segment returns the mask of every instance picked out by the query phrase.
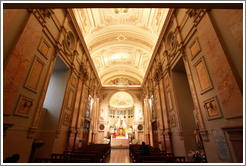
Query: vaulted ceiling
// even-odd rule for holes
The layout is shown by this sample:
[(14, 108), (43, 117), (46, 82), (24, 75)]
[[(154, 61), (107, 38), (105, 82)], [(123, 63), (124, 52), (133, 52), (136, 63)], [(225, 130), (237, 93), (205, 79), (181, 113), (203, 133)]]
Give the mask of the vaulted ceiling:
[(140, 86), (142, 82), (160, 32), (163, 26), (168, 10), (168, 9), (157, 8), (153, 9), (149, 8), (144, 9), (122, 8), (107, 8), (103, 9), (95, 8), (91, 9), (87, 8), (85, 9), (73, 9), (74, 14), (78, 22), (80, 28), (97, 71), (100, 79), (103, 86)]

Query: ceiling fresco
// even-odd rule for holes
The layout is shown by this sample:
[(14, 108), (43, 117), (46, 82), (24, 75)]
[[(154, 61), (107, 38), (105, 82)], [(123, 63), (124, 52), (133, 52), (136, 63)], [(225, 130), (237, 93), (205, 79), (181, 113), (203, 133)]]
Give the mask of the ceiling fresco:
[[(160, 32), (165, 20), (168, 10), (169, 9), (161, 9), (157, 8), (153, 9), (149, 8), (144, 9), (122, 8), (107, 8), (103, 9), (95, 8), (91, 9), (86, 8), (82, 9), (72, 9), (77, 20), (83, 36), (99, 76), (101, 80), (102, 85), (123, 86), (121, 85), (132, 86), (141, 85), (143, 79), (150, 60)], [(122, 76), (126, 76), (124, 82), (122, 78), (118, 80), (117, 85), (109, 81), (118, 76)], [(132, 79), (128, 79), (133, 78), (136, 80), (131, 83)], [(129, 84), (126, 83), (127, 78)]]
[(133, 105), (133, 99), (131, 95), (129, 93), (125, 92), (118, 92), (114, 94), (110, 99), (110, 106), (112, 107), (121, 108), (132, 107)]

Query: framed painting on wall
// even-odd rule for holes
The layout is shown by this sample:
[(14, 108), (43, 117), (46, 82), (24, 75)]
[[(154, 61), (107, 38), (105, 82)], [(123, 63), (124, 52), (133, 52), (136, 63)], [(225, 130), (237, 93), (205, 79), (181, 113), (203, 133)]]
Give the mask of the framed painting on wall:
[(26, 88), (36, 93), (37, 91), (38, 84), (44, 67), (45, 63), (40, 60), (40, 59), (36, 57), (38, 56), (35, 56), (34, 60), (29, 73), (26, 81), (25, 86)]
[(213, 97), (204, 101), (203, 104), (204, 102), (204, 108), (205, 108), (208, 119), (208, 120), (217, 119), (222, 117), (222, 113), (221, 113), (218, 103), (216, 95), (215, 97)]
[(193, 60), (198, 54), (201, 50), (201, 48), (197, 37), (191, 44), (189, 47), (191, 55), (191, 60)]
[(201, 94), (202, 94), (208, 91), (213, 88), (213, 86), (209, 75), (208, 72), (205, 62), (204, 57), (203, 57), (199, 59), (194, 65), (198, 78), (199, 83), (200, 87)]
[(48, 41), (46, 41), (42, 38), (38, 47), (38, 51), (47, 59), (48, 59), (48, 54), (50, 47), (48, 43), (46, 42)]
[(22, 95), (21, 94), (18, 102), (17, 107), (14, 114), (19, 116), (28, 117), (29, 117), (29, 114), (34, 100), (25, 96)]

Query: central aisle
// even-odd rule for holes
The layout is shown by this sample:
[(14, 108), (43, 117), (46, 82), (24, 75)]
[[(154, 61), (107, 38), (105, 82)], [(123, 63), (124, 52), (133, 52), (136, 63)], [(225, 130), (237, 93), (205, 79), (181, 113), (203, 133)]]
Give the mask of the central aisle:
[(108, 161), (108, 163), (130, 163), (129, 154), (129, 149), (111, 149), (111, 153), (110, 158)]

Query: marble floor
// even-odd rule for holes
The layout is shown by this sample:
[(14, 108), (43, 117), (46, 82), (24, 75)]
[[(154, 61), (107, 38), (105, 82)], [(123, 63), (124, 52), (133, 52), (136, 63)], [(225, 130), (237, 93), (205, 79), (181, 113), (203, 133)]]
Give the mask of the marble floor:
[(130, 149), (111, 149), (111, 154), (107, 162), (108, 163), (130, 163), (129, 150)]

